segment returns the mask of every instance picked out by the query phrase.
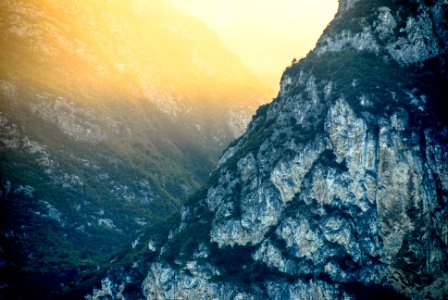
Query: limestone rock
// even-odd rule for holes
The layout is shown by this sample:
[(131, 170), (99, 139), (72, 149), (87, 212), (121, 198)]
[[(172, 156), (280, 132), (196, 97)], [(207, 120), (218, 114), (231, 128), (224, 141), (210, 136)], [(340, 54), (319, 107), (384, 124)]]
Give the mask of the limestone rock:
[(403, 1), (341, 1), (338, 15), (325, 32), (314, 51), (306, 58), (286, 69), (279, 94), (272, 104), (260, 108), (243, 136), (224, 153), (205, 190), (185, 207), (181, 225), (164, 247), (173, 250), (171, 258), (163, 253), (151, 264), (142, 286), (146, 299), (342, 299), (387, 298), (444, 299), (448, 294), (446, 275), (448, 268), (448, 125), (443, 113), (436, 109), (447, 96), (446, 90), (439, 86), (441, 77), (446, 76), (446, 44), (440, 29), (444, 22), (440, 18), (440, 7), (446, 8), (446, 1), (412, 1), (412, 7)]

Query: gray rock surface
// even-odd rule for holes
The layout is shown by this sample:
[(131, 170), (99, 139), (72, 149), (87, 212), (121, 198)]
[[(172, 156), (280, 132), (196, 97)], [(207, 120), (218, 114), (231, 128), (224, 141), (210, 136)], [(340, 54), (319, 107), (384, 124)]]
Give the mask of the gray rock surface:
[[(353, 48), (359, 51), (369, 51), (377, 54), (384, 51), (400, 64), (407, 65), (425, 61), (442, 53), (446, 47), (448, 39), (446, 34), (448, 27), (446, 19), (442, 21), (447, 3), (443, 1), (431, 1), (433, 4), (427, 4), (423, 1), (411, 1), (406, 8), (401, 1), (384, 2), (383, 6), (379, 5), (370, 10), (369, 5), (364, 5), (366, 1), (342, 1), (335, 20), (344, 21), (355, 21), (344, 26), (334, 27), (343, 29), (327, 32), (321, 37), (316, 48), (318, 54), (329, 52), (339, 52), (347, 48)], [(362, 13), (358, 14), (352, 12), (357, 9)], [(414, 8), (415, 11), (408, 12)]]
[[(435, 57), (438, 67), (446, 62), (441, 54), (446, 54), (446, 35), (441, 34), (440, 10), (448, 8), (446, 1), (413, 1), (416, 11), (410, 12), (404, 1), (360, 1), (340, 1), (340, 8), (335, 20), (327, 29), (313, 52), (302, 61), (286, 70), (278, 97), (272, 104), (260, 108), (243, 136), (225, 152), (205, 191), (184, 207), (181, 223), (168, 240), (161, 255), (150, 264), (142, 289), (146, 299), (367, 299), (378, 299), (408, 297), (414, 299), (445, 299), (448, 294), (448, 169), (447, 122), (436, 109), (439, 96), (426, 89), (423, 81), (436, 82), (437, 77), (417, 77)], [(352, 33), (353, 26), (338, 32), (341, 23), (361, 26), (361, 30)], [(348, 57), (352, 60), (340, 67), (337, 62)], [(407, 82), (408, 67), (416, 77)], [(364, 68), (366, 54), (373, 67)], [(391, 72), (397, 75), (391, 79), (383, 77)], [(200, 257), (193, 255), (199, 251), (206, 253)], [(340, 72), (331, 67), (348, 68)]]

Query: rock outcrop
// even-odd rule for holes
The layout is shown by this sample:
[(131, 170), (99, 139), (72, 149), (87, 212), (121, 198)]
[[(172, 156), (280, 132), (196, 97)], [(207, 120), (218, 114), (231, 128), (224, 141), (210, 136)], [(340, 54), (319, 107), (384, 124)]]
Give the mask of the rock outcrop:
[(447, 1), (356, 1), (340, 0), (340, 9), (312, 52), (305, 58), (287, 69), (283, 75), (280, 93), (273, 103), (259, 108), (245, 134), (231, 145), (223, 155), (207, 186), (185, 205), (180, 222), (174, 227), (156, 259), (149, 266), (141, 287), (145, 299), (350, 299), (423, 298), (446, 299), (448, 292), (448, 133), (447, 115), (441, 108), (448, 95), (444, 83), (447, 77)]
[(271, 97), (271, 91), (219, 39), (207, 26), (194, 18), (183, 14), (166, 0), (143, 1), (99, 0), (2, 0), (0, 4), (0, 283), (0, 299), (47, 299), (51, 293), (60, 293), (76, 284), (73, 280), (95, 272), (110, 261), (112, 254), (131, 244), (148, 226), (179, 212), (180, 204), (206, 181), (220, 154), (231, 141), (243, 133), (257, 107)]

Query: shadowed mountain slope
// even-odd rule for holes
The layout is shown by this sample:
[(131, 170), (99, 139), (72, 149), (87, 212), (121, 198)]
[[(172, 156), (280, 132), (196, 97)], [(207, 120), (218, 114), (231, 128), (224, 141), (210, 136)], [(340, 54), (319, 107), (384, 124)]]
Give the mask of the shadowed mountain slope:
[(50, 1), (42, 0), (8, 1), (0, 2), (0, 113), (1, 235), (1, 295), (13, 281), (35, 293), (62, 290), (75, 278), (101, 269), (123, 245), (129, 245), (148, 225), (165, 219), (178, 211), (181, 204), (190, 194), (204, 183), (221, 152), (228, 143), (243, 132), (255, 109), (268, 98), (270, 92), (211, 31), (195, 19), (184, 15), (162, 1)]
[(393, 1), (341, 0), (337, 15), (308, 56), (287, 68), (282, 77), (280, 94), (272, 103), (259, 108), (246, 132), (225, 151), (207, 184), (183, 208), (178, 220), (164, 237), (148, 234), (142, 248), (127, 251), (123, 261), (131, 259), (134, 267), (112, 268), (89, 299), (107, 295), (119, 300), (121, 294), (128, 299), (297, 299), (446, 299), (448, 292), (448, 139), (447, 115), (443, 105), (447, 98), (447, 1)]

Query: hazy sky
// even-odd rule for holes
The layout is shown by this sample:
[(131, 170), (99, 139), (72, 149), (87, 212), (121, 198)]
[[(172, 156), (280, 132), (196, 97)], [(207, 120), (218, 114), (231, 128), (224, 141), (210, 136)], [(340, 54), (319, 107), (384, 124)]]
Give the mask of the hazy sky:
[(294, 57), (298, 59), (304, 56), (312, 49), (323, 30), (336, 13), (338, 0), (205, 0), (168, 0), (186, 14), (195, 16), (201, 20), (217, 33), (230, 49), (241, 57), (248, 66), (272, 86), (277, 87), (282, 72)]

